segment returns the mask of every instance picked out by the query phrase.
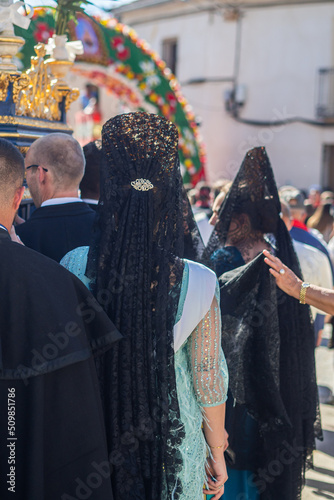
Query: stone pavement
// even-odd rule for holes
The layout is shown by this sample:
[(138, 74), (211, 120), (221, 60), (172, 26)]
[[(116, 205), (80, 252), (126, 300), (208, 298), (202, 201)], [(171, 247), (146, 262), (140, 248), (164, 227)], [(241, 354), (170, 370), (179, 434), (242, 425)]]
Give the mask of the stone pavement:
[(324, 437), (324, 442), (317, 441), (317, 449), (314, 453), (314, 461), (315, 469), (307, 472), (307, 478), (306, 485), (303, 491), (302, 500), (330, 499), (334, 500), (334, 400), (333, 396), (334, 392), (334, 349), (327, 349), (328, 338), (330, 334), (329, 325), (326, 325), (323, 338), (322, 345), (316, 349), (316, 356), (317, 376), (321, 406), (322, 425)]

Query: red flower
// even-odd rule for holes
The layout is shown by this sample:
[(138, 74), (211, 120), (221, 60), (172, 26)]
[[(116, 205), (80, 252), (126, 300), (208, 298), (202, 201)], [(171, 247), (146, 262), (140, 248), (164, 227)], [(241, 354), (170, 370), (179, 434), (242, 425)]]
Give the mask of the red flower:
[(169, 91), (166, 95), (166, 99), (169, 103), (170, 106), (172, 110), (175, 110), (177, 105), (177, 99), (174, 93), (170, 92)]
[(118, 57), (121, 60), (125, 60), (129, 58), (130, 56), (130, 50), (124, 46), (124, 41), (122, 37), (114, 37), (111, 42), (111, 44), (112, 48), (116, 49)]
[(39, 43), (46, 43), (50, 37), (54, 34), (55, 30), (48, 25), (47, 23), (43, 22), (38, 22), (40, 23), (36, 23), (36, 30), (34, 34), (35, 40)]

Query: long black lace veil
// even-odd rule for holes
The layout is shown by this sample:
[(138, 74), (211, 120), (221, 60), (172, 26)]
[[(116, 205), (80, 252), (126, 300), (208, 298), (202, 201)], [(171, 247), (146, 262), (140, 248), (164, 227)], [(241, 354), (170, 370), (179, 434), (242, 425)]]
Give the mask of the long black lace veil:
[[(257, 479), (262, 500), (295, 500), (300, 498), (305, 469), (311, 462), (311, 454), (315, 447), (315, 437), (321, 437), (321, 430), (314, 356), (314, 336), (309, 307), (300, 305), (297, 300), (286, 295), (277, 288), (261, 254), (247, 265), (240, 267), (221, 276), (222, 342), (229, 369), (231, 392), (238, 403), (247, 405), (249, 413), (258, 421), (262, 440), (259, 453), (262, 457), (261, 465), (267, 473), (267, 479)], [(217, 223), (204, 253), (205, 263), (210, 265), (217, 250), (225, 245), (233, 213), (249, 213), (256, 222), (255, 230), (267, 233), (266, 237), (274, 242), (276, 255), (300, 277), (301, 271), (291, 238), (280, 216), (280, 203), (273, 172), (265, 148), (259, 147), (248, 152), (232, 185), (220, 209)]]
[(173, 124), (162, 117), (141, 112), (118, 115), (106, 123), (102, 130), (103, 158), (101, 173), (101, 195), (98, 210), (99, 236), (89, 252), (86, 275), (94, 281), (94, 292), (98, 300), (125, 338), (107, 353), (104, 366), (99, 368), (99, 376), (103, 387), (108, 443), (113, 470), (112, 477), (114, 495), (117, 500), (141, 499), (178, 498), (181, 492), (181, 485), (177, 478), (182, 462), (178, 449), (184, 434), (178, 405), (174, 367), (173, 331), (179, 299), (184, 265), (182, 257), (196, 260), (203, 249), (201, 240), (182, 186), (178, 154), (178, 130)]

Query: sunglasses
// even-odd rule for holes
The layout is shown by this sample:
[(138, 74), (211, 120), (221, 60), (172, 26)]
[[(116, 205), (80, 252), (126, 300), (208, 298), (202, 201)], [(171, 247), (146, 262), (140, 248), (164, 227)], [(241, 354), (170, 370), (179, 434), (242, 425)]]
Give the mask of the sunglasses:
[[(27, 167), (26, 166), (26, 170), (28, 170), (32, 168), (37, 168), (40, 166), (38, 165), (35, 164), (31, 165)], [(49, 172), (47, 171), (49, 170), (43, 167), (41, 167), (43, 171), (44, 170), (45, 172)]]

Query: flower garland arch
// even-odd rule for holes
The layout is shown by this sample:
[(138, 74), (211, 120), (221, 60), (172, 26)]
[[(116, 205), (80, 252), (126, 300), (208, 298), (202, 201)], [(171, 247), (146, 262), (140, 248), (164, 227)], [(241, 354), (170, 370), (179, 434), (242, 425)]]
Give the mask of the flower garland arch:
[[(184, 182), (195, 184), (205, 177), (205, 166), (206, 158), (204, 146), (202, 142), (192, 109), (182, 94), (181, 88), (176, 78), (157, 53), (152, 50), (147, 42), (139, 38), (135, 31), (130, 27), (119, 22), (113, 18), (98, 18), (80, 14), (77, 17), (77, 23), (69, 22), (69, 40), (82, 40), (84, 47), (84, 54), (77, 56), (75, 64), (72, 71), (89, 79), (98, 86), (106, 88), (120, 99), (128, 103), (135, 109), (148, 109), (169, 119), (177, 125), (179, 132), (179, 153)], [(24, 36), (26, 42), (19, 55), (25, 68), (30, 67), (30, 58), (34, 53), (34, 44), (42, 42), (46, 43), (55, 31), (54, 10), (49, 8), (35, 8), (31, 24), (28, 31), (23, 34), (19, 27), (15, 30), (18, 35)], [(83, 63), (92, 63), (97, 65), (96, 69), (88, 70)]]

